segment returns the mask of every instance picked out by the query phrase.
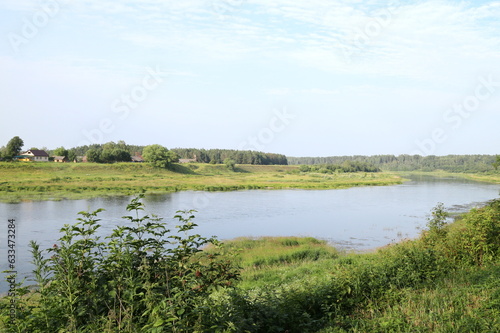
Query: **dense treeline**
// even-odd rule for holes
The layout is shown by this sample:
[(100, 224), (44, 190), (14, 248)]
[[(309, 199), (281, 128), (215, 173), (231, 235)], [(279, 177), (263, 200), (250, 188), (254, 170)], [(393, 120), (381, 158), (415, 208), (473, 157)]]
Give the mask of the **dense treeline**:
[(327, 164), (305, 165), (301, 165), (299, 169), (303, 172), (309, 172), (332, 173), (360, 172), (380, 172), (381, 170), (377, 167), (371, 164), (365, 162), (351, 161), (346, 161), (341, 164)]
[(212, 149), (204, 150), (206, 149), (182, 148), (176, 148), (171, 150), (175, 152), (183, 159), (192, 159), (196, 158), (196, 162), (207, 163), (222, 164), (227, 159), (232, 159), (238, 164), (269, 165), (287, 165), (288, 161), (286, 156), (281, 154), (266, 153), (254, 151), (244, 151), (220, 149)]
[[(221, 149), (208, 149), (182, 148), (170, 149), (177, 154), (180, 159), (196, 159), (197, 162), (204, 163), (222, 164), (225, 160), (229, 159), (233, 160), (237, 164), (268, 165), (288, 165), (287, 157), (281, 154), (267, 153), (252, 151), (245, 151)], [(101, 153), (105, 151), (110, 152), (114, 150), (123, 152), (126, 151), (131, 155), (142, 155), (145, 146), (132, 145), (126, 144), (123, 140), (116, 143), (110, 142), (103, 144), (96, 144), (81, 146), (69, 149), (72, 152), (77, 156), (86, 156), (90, 150), (92, 156), (96, 155), (96, 151)], [(105, 159), (97, 157), (94, 161), (99, 162), (114, 162), (112, 158)]]
[(103, 144), (96, 144), (80, 146), (69, 149), (67, 150), (74, 152), (78, 156), (85, 156), (90, 149), (97, 151), (117, 149), (123, 150), (127, 151), (130, 155), (142, 154), (142, 152), (145, 146), (132, 145), (128, 144), (121, 140), (116, 143), (114, 142), (110, 142)]
[(294, 165), (338, 164), (341, 164), (347, 161), (359, 162), (371, 164), (381, 169), (391, 171), (428, 171), (441, 170), (453, 172), (483, 172), (495, 170), (493, 165), (496, 160), (495, 155), (455, 155), (439, 156), (401, 155), (397, 156), (393, 155), (378, 155), (368, 156), (356, 155), (354, 156), (309, 157), (288, 157), (289, 164)]

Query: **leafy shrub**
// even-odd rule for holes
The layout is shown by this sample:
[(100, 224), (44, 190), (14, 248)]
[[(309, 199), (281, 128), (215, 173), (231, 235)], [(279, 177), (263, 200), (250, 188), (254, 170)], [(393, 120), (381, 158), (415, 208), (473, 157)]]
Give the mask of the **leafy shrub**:
[(495, 200), (486, 206), (478, 209), (473, 209), (467, 214), (463, 215), (457, 224), (456, 228), (450, 231), (450, 236), (446, 243), (448, 252), (456, 254), (464, 264), (482, 265), (498, 261), (500, 254), (500, 200)]
[(473, 209), (466, 214), (461, 215), (455, 223), (448, 225), (443, 222), (447, 215), (442, 210), (442, 205), (434, 209), (433, 214), (433, 218), (428, 222), (429, 229), (422, 239), (424, 243), (442, 256), (446, 257), (448, 261), (452, 262), (456, 265), (476, 265), (481, 266), (488, 263), (492, 263), (496, 261), (500, 254), (500, 200), (494, 200), (484, 207)]
[[(100, 226), (97, 216), (102, 209), (91, 212), (81, 212), (79, 222), (73, 225), (66, 225), (60, 230), (63, 234), (56, 245), (46, 251), (52, 256), (45, 258), (37, 243), (31, 242), (33, 261), (36, 267), (34, 273), (37, 284), (32, 297), (38, 299), (35, 306), (18, 308), (18, 319), (22, 321), (26, 331), (35, 332), (185, 332), (197, 327), (199, 331), (207, 331), (201, 319), (206, 317), (208, 296), (219, 288), (230, 288), (239, 275), (238, 270), (227, 257), (221, 257), (221, 251), (204, 252), (199, 248), (210, 243), (221, 250), (221, 245), (215, 238), (205, 238), (191, 232), (196, 226), (190, 211), (180, 213), (174, 217), (181, 223), (175, 227), (181, 235), (172, 233), (158, 217), (138, 214), (144, 209), (139, 196), (131, 201), (126, 210), (135, 212), (135, 216), (125, 216), (128, 225), (116, 227), (111, 235), (102, 240), (96, 233)], [(210, 324), (225, 327), (225, 323), (215, 323), (213, 319)]]

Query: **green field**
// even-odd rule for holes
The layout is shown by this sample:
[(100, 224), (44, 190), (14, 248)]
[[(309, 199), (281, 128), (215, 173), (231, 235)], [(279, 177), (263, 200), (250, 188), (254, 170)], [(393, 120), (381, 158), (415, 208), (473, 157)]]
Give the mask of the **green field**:
[(145, 163), (123, 163), (107, 164), (85, 163), (16, 163), (0, 162), (0, 202), (17, 202), (29, 200), (60, 200), (122, 195), (132, 195), (145, 191), (149, 193), (162, 193), (188, 190), (225, 191), (248, 189), (333, 189), (357, 186), (388, 185), (401, 183), (403, 179), (393, 173), (343, 173), (335, 174), (301, 173), (296, 166), (237, 165), (235, 171), (228, 170), (227, 166), (197, 163), (173, 165), (171, 170), (155, 168)]

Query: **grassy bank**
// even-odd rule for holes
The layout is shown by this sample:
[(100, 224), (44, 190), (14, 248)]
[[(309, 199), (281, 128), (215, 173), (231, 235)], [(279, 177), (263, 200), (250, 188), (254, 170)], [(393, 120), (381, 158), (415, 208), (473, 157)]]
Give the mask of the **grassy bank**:
[[(426, 229), (418, 239), (404, 241), (369, 253), (341, 253), (318, 239), (290, 237), (248, 239), (244, 238), (210, 246), (200, 252), (195, 248), (206, 243), (196, 235), (179, 242), (177, 247), (164, 249), (162, 238), (143, 238), (147, 229), (155, 236), (161, 229), (159, 222), (146, 217), (130, 219), (138, 226), (121, 229), (107, 245), (95, 237), (96, 215), (88, 214), (79, 227), (68, 226), (60, 242), (50, 250), (48, 259), (38, 258), (39, 265), (49, 268), (55, 275), (48, 277), (38, 274), (43, 287), (16, 300), (18, 332), (97, 332), (298, 332), (335, 333), (340, 332), (500, 332), (500, 200), (495, 200), (486, 206), (461, 215), (454, 223), (446, 224), (446, 214), (439, 205), (433, 211)], [(0, 300), (0, 329), (9, 326), (9, 297)], [(189, 230), (196, 226), (190, 218), (183, 220)], [(159, 257), (151, 248), (165, 252)], [(170, 234), (165, 230), (159, 233), (163, 236)], [(182, 240), (169, 235), (170, 240)], [(136, 201), (132, 208), (140, 208)]]
[[(475, 209), (461, 216), (453, 224), (445, 224), (442, 210), (436, 208), (426, 230), (418, 239), (406, 241), (368, 253), (341, 253), (321, 242), (310, 238), (284, 238), (240, 239), (230, 243), (232, 247), (241, 248), (242, 280), (239, 293), (247, 296), (254, 312), (246, 315), (256, 325), (254, 332), (401, 332), (500, 332), (500, 200), (483, 208)], [(258, 317), (265, 313), (264, 318)]]
[(440, 170), (434, 171), (394, 171), (393, 173), (401, 176), (402, 177), (414, 175), (419, 176), (429, 176), (447, 178), (449, 177), (454, 178), (460, 178), (472, 180), (481, 182), (485, 182), (495, 184), (500, 184), (500, 171), (495, 171), (475, 173), (451, 172)]
[(228, 170), (224, 165), (200, 164), (199, 163), (174, 165), (172, 170), (158, 169), (142, 163), (119, 163), (113, 164), (75, 163), (14, 163), (0, 162), (0, 202), (19, 202), (25, 200), (51, 200), (72, 199), (135, 194), (145, 190), (149, 193), (161, 193), (188, 190), (225, 191), (247, 189), (333, 189), (357, 186), (388, 185), (401, 183), (403, 179), (391, 173), (351, 173), (328, 175), (298, 172), (298, 166), (272, 166), (238, 165), (235, 171)]

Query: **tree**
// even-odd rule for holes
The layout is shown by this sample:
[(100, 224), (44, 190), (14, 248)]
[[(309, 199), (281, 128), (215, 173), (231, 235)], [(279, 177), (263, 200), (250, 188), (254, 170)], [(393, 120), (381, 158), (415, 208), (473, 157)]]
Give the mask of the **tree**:
[(235, 169), (236, 162), (233, 159), (227, 158), (224, 161), (224, 163), (229, 170), (234, 171)]
[(77, 155), (75, 151), (73, 150), (75, 149), (72, 149), (68, 151), (68, 160), (71, 161), (75, 161), (77, 159)]
[(129, 148), (125, 141), (123, 140), (119, 140), (116, 145), (117, 147), (118, 148), (124, 150), (129, 150)]
[(169, 152), (168, 153), (172, 164), (173, 163), (178, 163), (180, 158), (178, 154), (176, 152), (169, 150)]
[(112, 152), (113, 158), (114, 156), (114, 161), (119, 162), (130, 162), (131, 160), (131, 155), (128, 150), (123, 149), (119, 148), (115, 148)]
[(497, 155), (496, 158), (496, 162), (495, 162), (492, 164), (495, 169), (495, 171), (496, 169), (497, 171), (500, 166), (500, 155)]
[(24, 146), (24, 142), (23, 141), (19, 136), (14, 136), (8, 143), (6, 147), (6, 149), (4, 153), (4, 159), (9, 161), (11, 160), (20, 153), (23, 146)]
[(113, 150), (111, 149), (104, 149), (101, 151), (100, 158), (101, 162), (104, 163), (110, 163), (114, 162)]
[(53, 151), (53, 155), (56, 156), (63, 156), (67, 158), (68, 158), (68, 154), (69, 154), (68, 150), (61, 146), (62, 147), (57, 148)]
[(3, 160), (6, 152), (6, 147), (4, 146), (3, 145), (0, 149), (0, 160)]
[(101, 161), (101, 150), (95, 149), (89, 149), (86, 154), (88, 163), (89, 162), (93, 162), (100, 163)]
[(169, 167), (171, 163), (173, 163), (176, 158), (176, 154), (174, 152), (170, 152), (167, 148), (158, 144), (154, 144), (145, 147), (143, 151), (143, 157), (145, 161), (156, 167), (165, 168)]
[(117, 144), (115, 142), (111, 141), (109, 142), (108, 142), (102, 145), (102, 149), (105, 150), (112, 150), (116, 148), (117, 148)]

